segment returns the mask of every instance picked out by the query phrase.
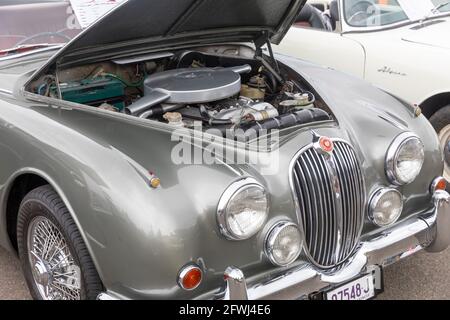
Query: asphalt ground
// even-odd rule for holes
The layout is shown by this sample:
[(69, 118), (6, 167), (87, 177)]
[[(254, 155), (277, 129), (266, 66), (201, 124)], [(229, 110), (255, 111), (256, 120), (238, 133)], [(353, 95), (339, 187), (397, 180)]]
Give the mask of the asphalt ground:
[[(384, 272), (385, 286), (385, 292), (378, 297), (378, 299), (400, 300), (407, 299), (450, 299), (450, 248), (442, 253), (436, 254), (429, 254), (425, 252), (421, 252), (386, 268)], [(18, 259), (4, 250), (0, 248), (0, 300), (8, 299), (13, 300), (29, 299), (31, 298), (22, 275)]]

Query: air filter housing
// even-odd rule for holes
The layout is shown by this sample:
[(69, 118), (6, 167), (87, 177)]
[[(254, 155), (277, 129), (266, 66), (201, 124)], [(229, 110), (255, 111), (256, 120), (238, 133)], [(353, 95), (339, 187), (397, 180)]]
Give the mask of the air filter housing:
[(154, 74), (148, 77), (144, 83), (144, 97), (131, 105), (127, 109), (127, 113), (132, 114), (139, 114), (145, 111), (152, 106), (160, 103), (173, 104), (195, 104), (216, 101), (228, 98), (239, 93), (241, 89), (241, 78), (239, 73), (249, 72), (252, 68), (248, 65), (229, 68), (188, 68), (171, 70)]

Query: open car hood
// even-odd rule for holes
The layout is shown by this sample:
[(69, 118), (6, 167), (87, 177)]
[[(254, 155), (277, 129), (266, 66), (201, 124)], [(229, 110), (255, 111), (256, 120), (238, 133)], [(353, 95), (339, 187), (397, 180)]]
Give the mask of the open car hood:
[(306, 0), (128, 0), (115, 8), (98, 20), (69, 43), (54, 57), (61, 64), (97, 57), (99, 58), (107, 53), (120, 52), (136, 53), (140, 49), (172, 47), (177, 45), (189, 43), (203, 43), (225, 41), (254, 41), (262, 36), (264, 32), (269, 40), (276, 44), (280, 42), (292, 24)]

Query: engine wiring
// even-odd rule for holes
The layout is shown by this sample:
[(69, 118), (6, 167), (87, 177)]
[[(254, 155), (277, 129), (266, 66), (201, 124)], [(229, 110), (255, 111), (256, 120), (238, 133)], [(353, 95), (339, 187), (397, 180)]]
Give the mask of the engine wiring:
[[(50, 96), (112, 112), (124, 113), (132, 116), (194, 129), (196, 121), (201, 121), (204, 128), (215, 128), (224, 134), (227, 129), (237, 132), (250, 127), (256, 131), (287, 128), (307, 121), (329, 119), (325, 111), (315, 108), (316, 96), (301, 85), (301, 78), (291, 77), (288, 69), (281, 70), (270, 49), (271, 57), (263, 55), (262, 51), (251, 58), (217, 55), (195, 51), (179, 52), (177, 56), (185, 61), (169, 64), (164, 60), (154, 60), (134, 62), (123, 65), (105, 61), (95, 65), (75, 67), (60, 74), (64, 81), (60, 84), (57, 74), (42, 76), (35, 90), (39, 95)], [(225, 87), (229, 91), (228, 95), (221, 95)], [(178, 100), (170, 101), (171, 95), (176, 96)], [(240, 78), (239, 82), (230, 80)], [(180, 100), (180, 96), (188, 100)], [(209, 100), (203, 100), (209, 95)]]

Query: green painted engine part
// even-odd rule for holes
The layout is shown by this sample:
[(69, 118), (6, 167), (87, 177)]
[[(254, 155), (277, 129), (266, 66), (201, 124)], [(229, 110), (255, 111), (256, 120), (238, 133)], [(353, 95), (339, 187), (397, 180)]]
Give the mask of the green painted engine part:
[(125, 107), (124, 99), (125, 97), (125, 85), (120, 80), (107, 77), (100, 77), (102, 78), (90, 79), (86, 79), (79, 82), (63, 83), (60, 84), (60, 88), (63, 100), (69, 101), (82, 104), (85, 104), (97, 107), (104, 103), (108, 103), (118, 109), (118, 111), (122, 111)]

